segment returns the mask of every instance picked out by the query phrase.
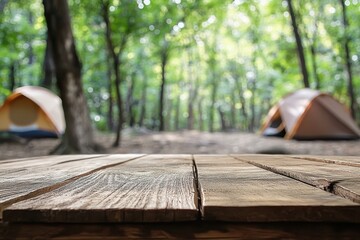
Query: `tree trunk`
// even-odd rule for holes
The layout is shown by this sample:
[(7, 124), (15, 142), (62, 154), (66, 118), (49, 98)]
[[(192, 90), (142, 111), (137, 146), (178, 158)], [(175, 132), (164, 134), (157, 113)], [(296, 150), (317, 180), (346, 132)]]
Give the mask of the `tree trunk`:
[[(30, 38), (28, 42), (29, 47), (28, 50), (28, 63), (29, 65), (33, 65), (35, 61), (35, 57), (33, 49), (32, 40), (34, 39)], [(29, 11), (28, 20), (30, 25), (33, 25), (34, 24), (33, 15), (31, 11)]]
[(164, 117), (164, 99), (165, 95), (166, 77), (166, 67), (168, 60), (168, 44), (169, 43), (165, 42), (161, 52), (161, 83), (160, 88), (159, 107), (159, 131), (163, 131), (165, 130)]
[(139, 126), (143, 127), (142, 126), (144, 125), (144, 121), (146, 114), (146, 108), (147, 90), (147, 77), (144, 77), (142, 78), (144, 82), (143, 83), (141, 99), (141, 107), (140, 111)]
[(356, 119), (356, 97), (354, 93), (353, 84), (352, 67), (350, 54), (349, 41), (350, 43), (349, 37), (347, 31), (349, 23), (348, 22), (346, 9), (345, 2), (344, 0), (339, 0), (341, 4), (342, 8), (342, 18), (344, 30), (344, 39), (343, 44), (345, 51), (345, 63), (348, 82), (348, 86), (347, 91), (349, 96), (350, 102), (350, 108), (351, 114), (354, 119)]
[(305, 88), (309, 88), (310, 86), (308, 77), (308, 73), (306, 65), (305, 54), (304, 56), (304, 51), (300, 34), (296, 20), (296, 19), (292, 3), (292, 0), (287, 0), (289, 12), (290, 13), (293, 31), (295, 38), (297, 46), (297, 51), (299, 59), (299, 62), (303, 78), (303, 83)]
[(121, 80), (120, 72), (119, 69), (121, 64), (120, 63), (119, 56), (117, 56), (114, 60), (113, 67), (114, 65), (115, 77), (115, 87), (116, 97), (116, 101), (118, 108), (118, 119), (116, 131), (116, 138), (113, 144), (113, 147), (118, 147), (120, 146), (121, 138), (121, 133), (124, 120), (123, 112), (124, 114), (122, 99), (120, 88)]
[(55, 153), (94, 153), (96, 149), (96, 145), (94, 141), (93, 132), (90, 120), (86, 99), (82, 89), (81, 72), (81, 64), (75, 48), (74, 38), (72, 32), (68, 5), (66, 0), (43, 0), (44, 10), (50, 40), (53, 47), (54, 59), (56, 70), (57, 85), (59, 89), (64, 111), (66, 126), (65, 133), (63, 137), (62, 142)]
[(15, 62), (12, 62), (9, 69), (9, 90), (12, 91), (15, 89), (16, 81), (16, 71)]
[(316, 57), (317, 53), (316, 49), (317, 49), (318, 28), (318, 15), (315, 16), (314, 25), (314, 30), (312, 38), (312, 42), (310, 47), (312, 63), (314, 79), (315, 81), (315, 88), (318, 90), (320, 90), (321, 86), (321, 84), (318, 72), (317, 58)]
[(188, 69), (187, 73), (188, 73), (189, 86), (189, 90), (188, 95), (189, 93), (188, 102), (188, 110), (187, 125), (187, 129), (189, 130), (193, 130), (194, 128), (194, 104), (196, 97), (196, 89), (194, 89), (194, 74), (192, 70), (192, 65), (193, 63), (192, 59), (191, 52), (192, 51), (188, 50), (188, 55), (189, 59), (188, 64)]
[(134, 90), (136, 82), (136, 78), (135, 77), (136, 75), (134, 71), (131, 76), (131, 80), (130, 85), (127, 92), (128, 93), (127, 97), (126, 106), (128, 119), (129, 125), (130, 127), (134, 127), (135, 123), (135, 117), (133, 109), (134, 105)]
[(174, 127), (177, 132), (180, 128), (180, 105), (181, 100), (180, 93), (177, 98), (177, 100), (175, 110), (175, 120), (174, 120), (175, 122)]
[(215, 115), (214, 117), (215, 111), (215, 106), (217, 94), (217, 88), (216, 79), (213, 79), (212, 85), (211, 88), (211, 103), (209, 113), (209, 130), (210, 132), (214, 132), (214, 121)]
[(118, 108), (118, 115), (116, 131), (116, 137), (112, 147), (120, 147), (121, 138), (122, 124), (123, 126), (124, 119), (123, 112), (124, 114), (122, 98), (120, 89), (120, 85), (122, 81), (122, 78), (120, 74), (121, 61), (120, 61), (122, 53), (127, 41), (127, 36), (123, 36), (120, 45), (120, 51), (116, 54), (111, 34), (111, 30), (109, 16), (109, 1), (102, 0), (102, 16), (105, 23), (106, 29), (106, 40), (109, 52), (113, 61), (113, 68), (115, 76), (115, 85), (116, 101)]
[(225, 113), (223, 111), (219, 105), (218, 109), (217, 107), (221, 121), (221, 129), (222, 131), (226, 131), (228, 129), (226, 121)]
[(310, 48), (311, 52), (311, 57), (312, 61), (313, 71), (315, 83), (315, 88), (319, 90), (320, 90), (321, 86), (320, 79), (318, 74), (318, 70), (316, 56), (316, 50), (315, 43), (313, 43)]
[(251, 83), (251, 87), (250, 87), (252, 95), (250, 102), (251, 116), (250, 122), (249, 129), (251, 132), (254, 132), (256, 123), (256, 118), (255, 105), (255, 101), (256, 83), (256, 79), (252, 79), (254, 80)]
[(193, 103), (189, 97), (188, 106), (188, 112), (187, 125), (187, 129), (189, 130), (193, 130), (194, 128), (194, 114)]
[(231, 129), (235, 129), (237, 124), (236, 123), (236, 105), (235, 107), (236, 101), (235, 90), (234, 88), (231, 92), (231, 108), (230, 117), (231, 115), (230, 119), (231, 119), (230, 123), (230, 127)]
[(44, 87), (50, 89), (52, 89), (56, 80), (56, 72), (54, 63), (52, 46), (51, 42), (49, 38), (49, 34), (47, 33), (46, 41), (45, 58), (44, 56), (43, 69), (44, 73), (43, 80), (41, 84)]
[(211, 73), (211, 93), (210, 100), (211, 100), (209, 112), (209, 130), (210, 132), (214, 132), (215, 111), (216, 111), (215, 107), (217, 95), (218, 81), (216, 72), (216, 53), (215, 51), (211, 51), (210, 59), (209, 61), (209, 65)]
[(113, 98), (113, 91), (112, 72), (112, 64), (109, 51), (107, 51), (107, 52), (109, 56), (107, 59), (108, 59), (107, 73), (108, 83), (108, 91), (109, 95), (108, 102), (107, 124), (107, 127), (110, 132), (113, 132), (115, 129), (114, 125), (113, 112), (113, 105), (114, 107)]
[(198, 115), (199, 115), (198, 119), (199, 123), (198, 126), (199, 124), (199, 129), (200, 131), (204, 131), (204, 126), (203, 119), (204, 121), (203, 113), (202, 104), (203, 106), (202, 101), (202, 100), (201, 98), (198, 102)]
[(236, 87), (239, 95), (239, 99), (241, 104), (241, 109), (240, 107), (241, 114), (243, 118), (243, 124), (242, 128), (244, 129), (248, 127), (247, 125), (249, 118), (248, 120), (248, 115), (246, 107), (246, 101), (244, 95), (244, 93), (242, 85), (239, 81), (240, 81), (239, 77), (236, 77), (235, 80)]
[(165, 118), (165, 129), (170, 130), (171, 130), (171, 115), (173, 107), (173, 101), (170, 99), (168, 99), (166, 106), (166, 111), (168, 114), (167, 113), (167, 118)]

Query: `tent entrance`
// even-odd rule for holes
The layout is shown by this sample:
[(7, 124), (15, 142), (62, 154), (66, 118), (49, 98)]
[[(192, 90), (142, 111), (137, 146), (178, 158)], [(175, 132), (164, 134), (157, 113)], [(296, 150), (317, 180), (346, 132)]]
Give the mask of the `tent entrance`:
[(12, 104), (9, 110), (9, 115), (10, 119), (15, 125), (22, 126), (26, 126), (31, 125), (35, 123), (38, 117), (38, 111), (39, 107), (31, 100), (23, 96), (21, 96), (13, 100)]
[(264, 130), (263, 134), (266, 136), (283, 137), (287, 134), (286, 133), (285, 126), (281, 118), (280, 113), (275, 119), (271, 121), (268, 127)]

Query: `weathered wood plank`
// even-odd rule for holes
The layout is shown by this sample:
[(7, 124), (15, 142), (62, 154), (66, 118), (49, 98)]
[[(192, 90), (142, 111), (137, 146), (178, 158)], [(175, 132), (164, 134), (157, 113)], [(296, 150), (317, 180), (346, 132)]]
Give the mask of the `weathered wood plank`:
[(4, 221), (15, 222), (110, 222), (161, 222), (184, 221), (193, 221), (197, 219), (198, 213), (195, 198), (194, 180), (192, 166), (192, 157), (188, 155), (151, 155), (90, 174), (57, 189), (25, 201), (14, 204), (4, 211)]
[(204, 156), (194, 155), (195, 159), (201, 191), (202, 204), (201, 209), (204, 220), (239, 221), (249, 222), (304, 221), (329, 221), (360, 222), (360, 205), (290, 178), (271, 172), (244, 162), (239, 161), (231, 157), (221, 156)]
[(7, 173), (0, 174), (0, 215), (5, 207), (15, 202), (23, 200), (43, 193), (59, 187), (85, 174), (85, 175), (108, 166), (121, 163), (141, 156), (143, 155), (112, 155), (110, 156), (105, 156), (92, 159), (88, 157), (84, 159), (75, 160), (72, 158), (64, 158), (60, 157), (60, 162), (48, 165), (44, 165), (22, 168), (22, 162), (19, 167), (19, 172), (14, 169)]
[(261, 167), (283, 175), (288, 176), (333, 193), (351, 200), (357, 203), (360, 203), (360, 172), (358, 167), (343, 165), (330, 164), (319, 161), (313, 161), (304, 159), (294, 158), (283, 156), (259, 155), (244, 155), (236, 157)]

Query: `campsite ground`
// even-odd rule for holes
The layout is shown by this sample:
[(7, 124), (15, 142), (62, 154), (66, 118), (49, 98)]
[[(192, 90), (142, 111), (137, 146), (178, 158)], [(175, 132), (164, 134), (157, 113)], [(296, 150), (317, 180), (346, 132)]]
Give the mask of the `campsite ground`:
[[(353, 155), (360, 156), (360, 141), (302, 141), (286, 140), (278, 138), (266, 138), (255, 134), (234, 132), (228, 133), (218, 132), (213, 134), (204, 132), (193, 131), (171, 132), (160, 133), (143, 130), (126, 129), (123, 134), (123, 140), (121, 148), (109, 148), (115, 136), (107, 134), (97, 134), (97, 141), (107, 148), (107, 153), (160, 153), (164, 154), (171, 153), (198, 153), (205, 154), (256, 153), (291, 154), (336, 155)], [(12, 141), (0, 142), (0, 159), (7, 159), (28, 157), (46, 155), (59, 143), (59, 140), (50, 139), (44, 139), (40, 140), (34, 140), (27, 142)]]

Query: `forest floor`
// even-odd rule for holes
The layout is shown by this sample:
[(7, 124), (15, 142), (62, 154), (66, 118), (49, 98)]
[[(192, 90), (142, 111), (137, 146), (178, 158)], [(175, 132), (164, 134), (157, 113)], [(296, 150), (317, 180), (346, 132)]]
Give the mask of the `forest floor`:
[[(169, 154), (173, 153), (210, 154), (251, 153), (290, 154), (335, 155), (345, 155), (360, 156), (360, 141), (304, 141), (286, 140), (279, 138), (267, 138), (256, 134), (233, 132), (219, 132), (213, 133), (193, 131), (169, 132), (162, 133), (143, 130), (126, 129), (123, 133), (123, 138), (121, 147), (112, 149), (111, 145), (115, 135), (96, 133), (96, 140), (106, 148), (106, 153), (154, 153)], [(41, 140), (21, 141), (0, 141), (0, 159), (7, 159), (40, 156), (47, 155), (59, 143), (59, 139), (39, 139)]]
[[(261, 153), (272, 154), (339, 155), (347, 155), (360, 156), (360, 141), (304, 141), (286, 140), (279, 138), (266, 138), (256, 134), (233, 132), (221, 132), (211, 133), (194, 131), (166, 132), (162, 133), (143, 130), (126, 129), (123, 133), (123, 138), (121, 147), (117, 148), (110, 148), (115, 136), (111, 134), (96, 134), (97, 142), (101, 143), (106, 149), (108, 153), (142, 153), (165, 154), (179, 154), (183, 153), (200, 154), (228, 154), (235, 153), (246, 154)], [(59, 143), (59, 139), (40, 139), (27, 142), (23, 141), (0, 141), (0, 159), (7, 159), (40, 156), (46, 155)]]

